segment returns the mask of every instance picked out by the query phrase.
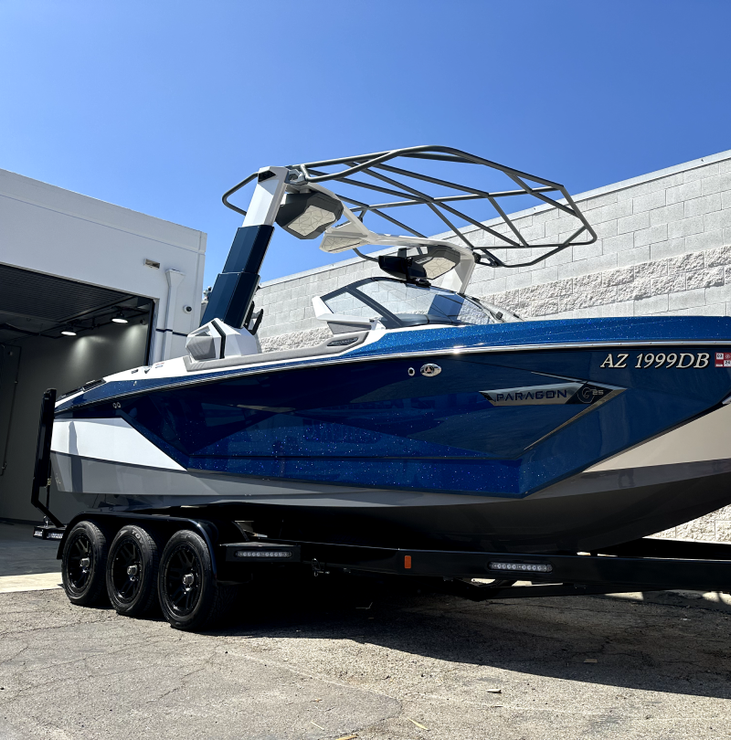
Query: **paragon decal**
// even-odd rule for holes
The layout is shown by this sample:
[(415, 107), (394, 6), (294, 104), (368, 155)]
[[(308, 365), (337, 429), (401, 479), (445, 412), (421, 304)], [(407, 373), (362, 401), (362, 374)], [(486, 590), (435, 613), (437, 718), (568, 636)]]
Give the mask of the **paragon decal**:
[[(658, 353), (638, 353), (633, 355), (629, 353), (608, 353), (606, 359), (601, 363), (600, 368), (621, 369), (632, 367), (636, 369), (647, 369), (651, 368), (702, 369), (710, 366), (710, 352), (674, 352), (666, 353), (660, 352)], [(729, 362), (727, 366), (731, 367), (731, 353), (716, 353), (716, 367), (723, 366), (719, 364), (719, 356), (727, 355)]]
[(479, 391), (493, 406), (544, 405), (575, 404), (591, 404), (609, 394), (613, 389), (603, 387), (587, 383), (571, 382), (558, 384)]

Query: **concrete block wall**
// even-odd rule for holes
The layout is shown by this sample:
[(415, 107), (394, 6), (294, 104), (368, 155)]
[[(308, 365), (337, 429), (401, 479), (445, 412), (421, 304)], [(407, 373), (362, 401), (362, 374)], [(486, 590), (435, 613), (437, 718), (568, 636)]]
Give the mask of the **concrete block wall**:
[[(577, 196), (576, 201), (599, 236), (594, 244), (569, 248), (536, 266), (514, 270), (479, 268), (469, 290), (473, 293), (518, 312), (521, 316), (546, 319), (581, 318), (600, 316), (639, 316), (669, 314), (731, 315), (731, 152), (727, 152)], [(539, 238), (566, 237), (574, 221), (544, 210), (518, 217), (516, 222)]]
[(731, 542), (731, 505), (697, 519), (657, 534), (658, 537), (698, 540), (705, 541)]
[[(573, 196), (575, 201), (599, 236), (592, 245), (571, 247), (534, 266), (514, 269), (477, 266), (468, 293), (513, 310), (524, 318), (547, 319), (664, 315), (731, 315), (731, 150)], [(267, 282), (257, 294), (257, 307), (265, 308), (265, 317), (260, 334), (264, 351), (313, 345), (330, 335), (328, 329), (314, 318), (310, 299), (361, 278), (381, 273), (374, 264), (357, 258)], [(564, 239), (576, 229), (576, 220), (561, 215), (557, 210), (542, 206), (511, 215), (527, 239)], [(731, 506), (660, 534), (666, 536), (731, 542)], [(495, 238), (482, 232), (472, 237), (477, 245), (494, 246)]]

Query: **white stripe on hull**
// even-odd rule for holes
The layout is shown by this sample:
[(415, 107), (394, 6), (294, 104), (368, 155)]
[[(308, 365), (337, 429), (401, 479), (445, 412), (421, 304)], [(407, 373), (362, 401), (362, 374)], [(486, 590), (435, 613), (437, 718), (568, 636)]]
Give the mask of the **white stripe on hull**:
[(125, 463), (168, 470), (184, 471), (185, 469), (153, 444), (121, 418), (104, 419), (56, 420), (54, 424), (51, 449), (53, 452), (119, 463)]

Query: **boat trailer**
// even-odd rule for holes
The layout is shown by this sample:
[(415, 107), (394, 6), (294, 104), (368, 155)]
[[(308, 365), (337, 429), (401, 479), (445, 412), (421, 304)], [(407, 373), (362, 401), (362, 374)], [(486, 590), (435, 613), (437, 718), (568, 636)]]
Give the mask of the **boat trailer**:
[[(214, 504), (192, 512), (179, 510), (168, 512), (97, 510), (82, 512), (65, 525), (50, 510), (50, 448), (56, 392), (52, 389), (44, 394), (41, 410), (35, 470), (31, 501), (44, 515), (44, 524), (34, 527), (33, 537), (58, 542), (64, 587), (73, 604), (90, 605), (108, 597), (119, 613), (137, 617), (149, 609), (157, 597), (167, 620), (177, 629), (198, 630), (211, 625), (232, 599), (235, 588), (254, 580), (275, 579), (286, 569), (316, 576), (360, 573), (423, 579), (435, 589), (475, 600), (598, 594), (679, 589), (727, 592), (731, 586), (731, 544), (645, 538), (595, 551), (538, 554), (382, 547), (272, 538), (254, 531), (252, 522), (234, 521)], [(45, 503), (40, 500), (40, 490), (46, 488)]]

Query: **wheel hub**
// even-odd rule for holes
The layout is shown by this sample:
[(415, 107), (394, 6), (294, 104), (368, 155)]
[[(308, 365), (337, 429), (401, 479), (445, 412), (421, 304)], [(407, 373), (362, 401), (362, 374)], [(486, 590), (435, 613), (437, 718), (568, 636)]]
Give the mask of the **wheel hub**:
[(85, 571), (89, 569), (91, 564), (91, 558), (89, 557), (84, 557), (80, 559), (79, 563), (81, 568)]
[(127, 574), (131, 579), (135, 579), (138, 575), (139, 567), (137, 564), (132, 564), (134, 565), (129, 565), (126, 570)]
[(195, 577), (193, 573), (188, 573), (183, 576), (182, 582), (185, 587), (189, 588), (193, 585), (195, 581)]

